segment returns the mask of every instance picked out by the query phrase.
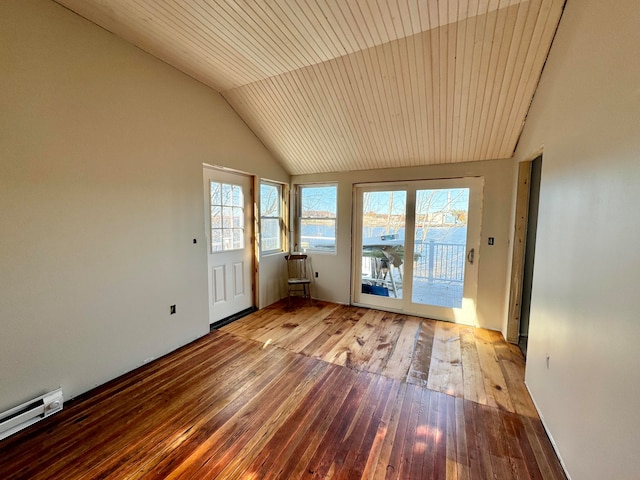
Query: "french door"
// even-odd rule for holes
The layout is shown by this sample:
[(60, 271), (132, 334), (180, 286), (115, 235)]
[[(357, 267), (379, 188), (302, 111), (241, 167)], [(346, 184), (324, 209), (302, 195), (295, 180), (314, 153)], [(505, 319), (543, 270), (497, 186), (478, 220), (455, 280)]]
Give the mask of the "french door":
[(206, 235), (208, 247), (209, 322), (211, 324), (254, 306), (252, 269), (253, 263), (252, 226), (253, 201), (251, 195), (252, 177), (206, 167), (203, 174), (204, 186)]
[(355, 189), (354, 216), (355, 233), (353, 241), (352, 297), (356, 305), (372, 307), (472, 325), (476, 324), (476, 303), (483, 182), (481, 178), (465, 178), (400, 182), (357, 185)]

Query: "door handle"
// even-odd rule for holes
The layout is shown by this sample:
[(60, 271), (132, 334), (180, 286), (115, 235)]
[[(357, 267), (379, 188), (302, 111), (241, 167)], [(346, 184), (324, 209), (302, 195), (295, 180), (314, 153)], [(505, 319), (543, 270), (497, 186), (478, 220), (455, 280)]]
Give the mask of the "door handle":
[(467, 257), (467, 259), (470, 264), (472, 264), (474, 263), (475, 249), (473, 248), (468, 252)]

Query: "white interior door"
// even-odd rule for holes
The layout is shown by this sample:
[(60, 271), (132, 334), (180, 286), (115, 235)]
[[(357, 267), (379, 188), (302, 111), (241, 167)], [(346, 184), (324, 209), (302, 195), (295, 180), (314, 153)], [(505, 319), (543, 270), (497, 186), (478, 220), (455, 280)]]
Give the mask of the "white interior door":
[(208, 251), (209, 322), (214, 323), (254, 306), (252, 269), (253, 261), (252, 229), (253, 224), (252, 213), (252, 177), (204, 167), (204, 175), (205, 221)]
[(354, 304), (468, 324), (476, 324), (476, 305), (482, 195), (482, 179), (478, 178), (451, 179), (358, 185), (355, 191), (355, 216), (356, 234), (354, 239), (352, 293)]

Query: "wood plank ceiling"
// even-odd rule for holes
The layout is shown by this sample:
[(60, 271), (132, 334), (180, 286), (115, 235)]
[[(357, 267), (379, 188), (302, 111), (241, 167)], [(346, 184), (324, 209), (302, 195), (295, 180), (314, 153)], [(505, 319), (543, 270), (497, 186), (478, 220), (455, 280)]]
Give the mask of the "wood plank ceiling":
[(109, 0), (55, 0), (61, 4), (219, 91), (289, 172), (295, 174), (356, 170), (508, 158), (513, 154), (566, 0)]

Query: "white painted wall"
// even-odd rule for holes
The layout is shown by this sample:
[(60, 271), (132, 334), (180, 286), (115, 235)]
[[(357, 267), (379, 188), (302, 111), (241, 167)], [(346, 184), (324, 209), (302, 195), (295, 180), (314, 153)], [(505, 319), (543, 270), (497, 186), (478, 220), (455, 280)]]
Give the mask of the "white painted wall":
[(526, 378), (528, 386), (573, 480), (628, 479), (639, 478), (640, 408), (640, 291), (639, 287), (640, 255), (637, 247), (640, 236), (640, 212), (637, 207), (640, 190), (640, 14), (640, 4), (635, 0), (621, 0), (614, 3), (595, 0), (569, 0), (517, 151), (517, 159), (524, 160), (543, 145), (544, 150)]
[[(219, 94), (52, 2), (40, 0), (2, 0), (0, 8), (0, 411), (60, 385), (69, 398), (141, 365), (145, 359), (160, 356), (208, 332), (206, 254), (202, 184), (202, 162), (224, 165), (288, 183), (289, 178)], [(170, 304), (177, 304), (177, 315), (169, 316)]]
[[(477, 308), (479, 325), (489, 329), (500, 330), (506, 317), (508, 306), (505, 293), (508, 283), (508, 266), (510, 258), (510, 247), (509, 240), (512, 233), (511, 207), (514, 195), (512, 190), (516, 172), (512, 160), (490, 161), (381, 170), (375, 170), (340, 173), (292, 176), (292, 183), (332, 182), (338, 184), (337, 254), (314, 254), (310, 256), (313, 267), (319, 274), (312, 287), (312, 293), (315, 298), (346, 304), (350, 303), (350, 284), (352, 193), (354, 183), (420, 179), (452, 178), (466, 176), (483, 176), (485, 180), (481, 247), (478, 253), (479, 267)], [(495, 246), (487, 246), (487, 237), (495, 237)]]

